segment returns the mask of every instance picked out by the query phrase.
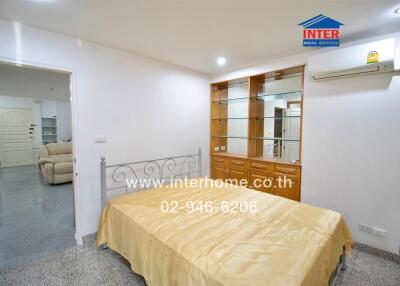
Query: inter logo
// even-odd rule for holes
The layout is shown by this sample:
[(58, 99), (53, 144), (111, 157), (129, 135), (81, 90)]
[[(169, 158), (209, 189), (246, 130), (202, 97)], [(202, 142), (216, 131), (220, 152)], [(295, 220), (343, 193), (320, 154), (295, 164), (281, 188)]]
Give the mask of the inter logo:
[(336, 47), (340, 45), (340, 28), (343, 24), (337, 21), (322, 14), (319, 15), (298, 24), (299, 26), (303, 26), (303, 47)]

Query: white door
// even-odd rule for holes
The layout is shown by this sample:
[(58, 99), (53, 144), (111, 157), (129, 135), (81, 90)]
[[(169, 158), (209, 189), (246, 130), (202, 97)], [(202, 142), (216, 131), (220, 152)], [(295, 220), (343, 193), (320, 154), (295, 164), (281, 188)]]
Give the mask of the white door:
[(33, 118), (31, 109), (9, 108), (0, 108), (0, 167), (9, 167), (25, 165), (33, 165), (33, 133), (32, 124)]
[(290, 104), (290, 108), (286, 109), (286, 111), (284, 123), (283, 138), (287, 139), (287, 141), (283, 141), (282, 152), (282, 158), (289, 160), (299, 160), (299, 149), (300, 127), (300, 119), (301, 111), (300, 104)]

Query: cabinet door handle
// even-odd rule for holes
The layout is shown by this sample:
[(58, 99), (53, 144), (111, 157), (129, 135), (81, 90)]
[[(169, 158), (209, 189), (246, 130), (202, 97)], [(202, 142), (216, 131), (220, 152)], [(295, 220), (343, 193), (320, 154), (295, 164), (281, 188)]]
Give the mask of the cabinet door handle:
[(256, 168), (265, 168), (268, 166), (261, 164), (253, 163), (252, 166)]

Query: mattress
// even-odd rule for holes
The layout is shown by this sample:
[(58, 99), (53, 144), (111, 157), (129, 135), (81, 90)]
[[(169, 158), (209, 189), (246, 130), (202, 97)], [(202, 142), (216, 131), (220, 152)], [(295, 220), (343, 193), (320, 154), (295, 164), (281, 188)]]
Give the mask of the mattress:
[(162, 285), (253, 285), (285, 285), (328, 285), (330, 275), (337, 264), (344, 248), (350, 255), (352, 238), (341, 214), (334, 211), (300, 203), (280, 197), (227, 184), (216, 186), (206, 186), (201, 179), (193, 179), (198, 182), (190, 187), (180, 186), (168, 186), (130, 194), (111, 199), (103, 211), (100, 221), (97, 239), (98, 246), (107, 243), (108, 247), (117, 252), (130, 262), (133, 271), (143, 276), (149, 286)]

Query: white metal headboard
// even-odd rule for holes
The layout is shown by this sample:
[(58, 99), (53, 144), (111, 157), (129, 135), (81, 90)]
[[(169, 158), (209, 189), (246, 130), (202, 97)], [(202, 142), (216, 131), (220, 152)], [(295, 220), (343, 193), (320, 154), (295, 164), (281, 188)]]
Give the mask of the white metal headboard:
[(132, 179), (137, 181), (146, 179), (159, 180), (164, 182), (168, 182), (174, 179), (192, 178), (196, 176), (201, 177), (201, 157), (202, 153), (201, 148), (199, 148), (197, 154), (193, 154), (171, 157), (127, 163), (107, 165), (105, 157), (102, 157), (100, 162), (101, 176), (101, 195), (102, 209), (107, 205), (107, 193), (114, 191), (125, 194), (131, 191), (139, 191), (150, 188), (153, 186), (144, 186), (140, 185), (133, 188), (129, 186), (127, 180)]

